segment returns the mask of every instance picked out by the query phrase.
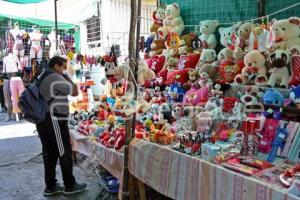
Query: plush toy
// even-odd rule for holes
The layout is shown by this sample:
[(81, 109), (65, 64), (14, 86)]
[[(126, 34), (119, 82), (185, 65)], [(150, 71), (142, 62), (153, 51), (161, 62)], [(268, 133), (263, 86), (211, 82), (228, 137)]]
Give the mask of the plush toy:
[(299, 84), (300, 86), (300, 48), (297, 46), (292, 48), (291, 49), (292, 54), (291, 59), (291, 76), (289, 81), (289, 85), (297, 87)]
[(145, 62), (141, 62), (138, 67), (137, 76), (137, 80), (139, 84), (144, 85), (146, 79), (147, 80), (151, 80), (155, 78), (155, 72), (153, 70), (149, 69), (146, 63)]
[(240, 96), (240, 99), (241, 101), (244, 105), (244, 111), (247, 112), (247, 111), (252, 112), (253, 110), (254, 114), (256, 112), (263, 112), (263, 106), (259, 101), (263, 95), (263, 93), (258, 86), (247, 86), (245, 89), (244, 94)]
[(185, 91), (180, 84), (176, 83), (173, 84), (169, 87), (167, 97), (168, 97), (168, 101), (171, 102), (182, 102), (183, 100), (183, 96), (184, 98)]
[(168, 71), (172, 71), (176, 69), (177, 69), (177, 67), (179, 59), (177, 58), (172, 57), (168, 59), (167, 63), (167, 67), (166, 67)]
[(105, 69), (105, 74), (107, 78), (113, 75), (115, 67), (117, 66), (117, 61), (115, 57), (114, 56), (106, 55), (104, 56), (103, 56), (100, 62), (101, 66), (103, 66)]
[(243, 56), (243, 52), (242, 50), (239, 46), (236, 52), (228, 47), (224, 47), (219, 53), (218, 56), (218, 60), (219, 70), (218, 68), (219, 76), (217, 82), (223, 84), (227, 83), (231, 83), (233, 82), (236, 75), (240, 74), (243, 67), (244, 67)]
[(272, 42), (271, 48), (279, 48), (288, 49), (295, 45), (300, 45), (300, 36), (299, 38), (300, 32), (300, 18), (296, 17), (290, 17), (289, 19), (279, 20), (272, 20), (271, 31), (271, 44)]
[(207, 79), (203, 79), (199, 80), (200, 89), (194, 86), (188, 91), (186, 92), (184, 97), (183, 99), (183, 103), (186, 105), (190, 105), (194, 106), (199, 105), (206, 105), (204, 104), (208, 101), (210, 90), (210, 85)]
[(146, 59), (150, 57), (150, 54), (149, 56), (151, 49), (151, 45), (154, 39), (155, 39), (155, 35), (154, 34), (150, 34), (147, 38), (144, 45), (145, 46), (144, 53), (145, 51), (144, 58)]
[(217, 57), (216, 53), (214, 49), (203, 49), (202, 53), (201, 54), (200, 59), (197, 65), (197, 70), (198, 68), (199, 74), (200, 74), (204, 72), (208, 74), (211, 79), (214, 79), (216, 75), (217, 70), (217, 66), (215, 62), (215, 61)]
[(162, 39), (159, 39), (157, 38), (153, 40), (151, 44), (151, 50), (149, 54), (150, 57), (152, 57), (156, 55), (160, 55), (162, 54), (164, 49), (166, 48), (165, 43), (166, 42)]
[(195, 33), (192, 32), (188, 34), (182, 36), (180, 41), (179, 54), (182, 55), (190, 53), (193, 51), (192, 44), (192, 42), (196, 37)]
[(166, 6), (165, 15), (166, 17), (163, 22), (164, 26), (168, 28), (169, 32), (175, 32), (179, 35), (181, 35), (184, 29), (184, 23), (180, 15), (180, 9), (178, 4), (177, 3), (173, 3)]
[(264, 94), (262, 98), (263, 98), (263, 103), (266, 105), (271, 105), (281, 107), (284, 103), (284, 98), (283, 96), (279, 91), (275, 90), (267, 90)]
[(187, 82), (189, 79), (189, 75), (188, 73), (190, 69), (188, 68), (184, 68), (186, 69), (178, 70), (174, 70), (167, 73), (167, 78), (165, 83), (166, 85), (170, 85), (177, 82), (178, 83), (183, 84), (187, 83)]
[(280, 50), (276, 50), (273, 54), (272, 52), (271, 57), (270, 55), (272, 65), (270, 70), (269, 70), (271, 74), (269, 78), (268, 85), (270, 87), (279, 86), (283, 88), (288, 88), (289, 78), (290, 78), (289, 73), (288, 67), (287, 67), (290, 61), (290, 56), (288, 52), (284, 50), (278, 49)]
[(150, 32), (152, 33), (154, 33), (152, 32), (157, 33), (157, 30), (161, 27), (163, 26), (163, 21), (165, 18), (165, 9), (162, 7), (158, 7), (156, 11), (153, 11), (152, 16), (154, 22), (153, 23), (150, 28)]
[(157, 31), (157, 38), (162, 40), (166, 40), (168, 36), (169, 32), (168, 28), (164, 27), (160, 27)]
[(254, 24), (250, 22), (246, 22), (242, 24), (239, 27), (238, 32), (237, 30), (237, 35), (239, 39), (239, 44), (237, 45), (243, 49), (247, 48), (249, 46), (249, 42), (250, 34), (253, 28), (254, 28)]
[(176, 105), (177, 106), (173, 108), (172, 111), (172, 116), (175, 121), (178, 120), (183, 117), (183, 110), (182, 106)]
[(220, 42), (224, 47), (228, 47), (233, 45), (232, 38), (234, 34), (235, 30), (235, 27), (233, 26), (229, 27), (220, 27), (219, 30), (220, 38)]
[(177, 69), (179, 70), (187, 68), (195, 68), (197, 64), (199, 61), (200, 55), (198, 54), (192, 53), (194, 54), (182, 55), (181, 55), (179, 60), (178, 62)]
[(262, 52), (257, 50), (253, 50), (251, 51), (245, 55), (244, 60), (245, 67), (242, 69), (242, 73), (237, 75), (235, 78), (235, 82), (241, 84), (255, 84), (259, 86), (265, 86), (267, 82), (267, 78), (266, 73), (267, 75), (267, 70), (265, 65), (267, 60), (268, 54), (266, 51)]
[(214, 34), (214, 33), (219, 25), (219, 21), (217, 20), (206, 20), (204, 21), (200, 21), (200, 31), (201, 35), (199, 37), (202, 43), (203, 47), (203, 48), (214, 49), (216, 48), (217, 44), (217, 40)]
[(180, 39), (177, 33), (173, 32), (169, 33), (169, 34), (167, 38), (167, 40), (165, 44), (167, 48), (163, 53), (167, 58), (174, 57), (179, 57), (179, 51)]
[(202, 133), (206, 132), (210, 130), (212, 125), (212, 119), (209, 113), (207, 112), (200, 112), (200, 113), (196, 115), (196, 119), (197, 129), (196, 129), (198, 133)]
[(293, 88), (290, 90), (290, 95), (289, 93), (290, 98), (295, 105), (299, 108), (300, 108), (300, 86)]
[(159, 108), (159, 116), (158, 114), (159, 119), (158, 123), (161, 124), (165, 124), (170, 122), (171, 120), (172, 114), (170, 105), (168, 103), (164, 103), (160, 105)]
[(158, 56), (156, 55), (144, 61), (148, 64), (146, 65), (148, 65), (149, 69), (153, 70), (155, 73), (156, 74), (160, 72), (162, 70), (166, 63), (166, 57), (162, 55), (160, 56)]

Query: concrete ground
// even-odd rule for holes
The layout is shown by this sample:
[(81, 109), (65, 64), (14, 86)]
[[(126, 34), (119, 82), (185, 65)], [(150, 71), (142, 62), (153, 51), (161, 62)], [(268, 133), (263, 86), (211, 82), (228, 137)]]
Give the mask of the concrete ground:
[[(91, 175), (82, 169), (81, 165), (74, 165), (74, 175), (78, 182), (86, 182), (88, 185), (87, 190), (79, 195), (69, 196), (58, 195), (51, 197), (43, 197), (44, 182), (43, 177), (44, 177), (43, 164), (41, 155), (41, 146), (40, 141), (35, 131), (34, 125), (24, 122), (1, 122), (5, 117), (4, 113), (0, 113), (0, 191), (0, 200), (70, 200), (68, 199), (77, 200), (112, 200), (117, 199), (117, 197), (106, 192), (104, 188), (98, 184), (96, 175)], [(57, 178), (58, 182), (62, 183), (60, 168), (58, 164), (57, 169)]]

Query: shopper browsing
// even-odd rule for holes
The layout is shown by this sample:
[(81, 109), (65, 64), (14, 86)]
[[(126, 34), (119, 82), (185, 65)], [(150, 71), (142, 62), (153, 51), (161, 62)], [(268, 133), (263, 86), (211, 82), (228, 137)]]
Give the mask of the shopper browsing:
[[(63, 58), (55, 55), (49, 62), (48, 67), (45, 73), (49, 73), (41, 80), (40, 87), (40, 92), (42, 97), (48, 102), (49, 106), (45, 120), (37, 125), (37, 129), (42, 145), (43, 156), (45, 172), (45, 179), (46, 187), (44, 193), (45, 197), (62, 192), (67, 195), (77, 193), (83, 191), (86, 187), (85, 183), (81, 184), (77, 183), (73, 175), (73, 167), (72, 152), (68, 124), (69, 107), (68, 106), (68, 95), (77, 96), (78, 94), (78, 88), (64, 72), (67, 67), (67, 61)], [(56, 177), (56, 165), (59, 158), (64, 184), (65, 188), (61, 187), (57, 182)]]

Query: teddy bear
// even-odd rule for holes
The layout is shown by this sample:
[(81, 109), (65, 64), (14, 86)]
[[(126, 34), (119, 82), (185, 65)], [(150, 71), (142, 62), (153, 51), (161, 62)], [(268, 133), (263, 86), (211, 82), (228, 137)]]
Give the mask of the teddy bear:
[(260, 86), (264, 86), (266, 85), (268, 80), (266, 74), (267, 76), (267, 70), (265, 65), (268, 57), (268, 52), (266, 51), (253, 50), (249, 52), (244, 56), (244, 62), (245, 66), (242, 70), (242, 73), (237, 75), (235, 78), (235, 82), (239, 84), (254, 84)]
[[(155, 73), (153, 70), (149, 69), (148, 65), (143, 61), (138, 63), (138, 70), (137, 72), (138, 76), (138, 80), (137, 80), (139, 84), (144, 85), (145, 81), (147, 80), (151, 80), (155, 78)], [(121, 81), (123, 79), (128, 79), (128, 76), (131, 76), (131, 74), (129, 70), (129, 66), (125, 64), (124, 64), (116, 67), (114, 71), (114, 77), (115, 77), (117, 81)]]
[(271, 67), (269, 71), (271, 75), (270, 74), (269, 80), (267, 84), (270, 87), (279, 86), (283, 88), (288, 88), (289, 78), (290, 78), (289, 73), (288, 67), (287, 67), (290, 61), (290, 56), (288, 52), (284, 50), (280, 49), (278, 49), (270, 55), (271, 65)]
[(151, 48), (151, 52), (150, 50), (149, 56), (152, 57), (156, 55), (160, 55), (162, 54), (164, 49), (166, 48), (165, 44), (165, 40), (157, 38), (153, 40), (150, 46)]
[(214, 49), (203, 49), (198, 63), (196, 69), (198, 69), (199, 74), (204, 73), (208, 74), (211, 79), (214, 79), (216, 74), (217, 68), (216, 62), (215, 62), (217, 57), (216, 52)]
[(184, 55), (192, 52), (193, 51), (192, 44), (193, 41), (196, 37), (195, 33), (191, 32), (191, 33), (183, 35), (181, 38), (180, 42), (179, 53), (180, 55)]
[(271, 25), (271, 32), (270, 30), (271, 36), (271, 42), (273, 43), (270, 48), (277, 48), (288, 49), (295, 45), (300, 45), (300, 36), (299, 38), (300, 32), (300, 18), (296, 17), (290, 17), (289, 19), (277, 20), (276, 19), (272, 20)]
[(238, 29), (237, 34), (237, 35), (239, 39), (239, 47), (241, 47), (243, 49), (247, 49), (248, 45), (249, 47), (249, 42), (250, 34), (253, 28), (254, 28), (254, 24), (250, 22), (246, 22), (242, 24), (241, 24)]
[(151, 80), (155, 79), (156, 75), (155, 77), (155, 72), (153, 70), (149, 69), (146, 63), (144, 62), (140, 62), (139, 66), (138, 67), (137, 76), (137, 80), (140, 85), (144, 85), (146, 79), (147, 80)]
[(160, 6), (154, 11), (153, 10), (152, 17), (154, 22), (153, 23), (150, 28), (150, 32), (153, 33), (157, 33), (157, 30), (161, 27), (163, 26), (163, 21), (165, 18), (165, 8), (164, 8)]
[(219, 21), (217, 20), (206, 20), (204, 21), (200, 21), (200, 31), (201, 35), (199, 37), (203, 45), (203, 48), (214, 49), (216, 48), (217, 44), (217, 40), (214, 34), (214, 33), (219, 25)]
[(184, 28), (184, 23), (180, 15), (180, 8), (178, 4), (177, 3), (173, 3), (166, 6), (165, 15), (166, 18), (163, 21), (163, 23), (164, 27), (168, 28), (169, 32), (175, 32), (179, 35), (181, 35), (185, 27)]
[(229, 27), (221, 27), (219, 28), (220, 40), (221, 45), (225, 47), (228, 47), (233, 45), (232, 38), (235, 32), (235, 27), (233, 26)]

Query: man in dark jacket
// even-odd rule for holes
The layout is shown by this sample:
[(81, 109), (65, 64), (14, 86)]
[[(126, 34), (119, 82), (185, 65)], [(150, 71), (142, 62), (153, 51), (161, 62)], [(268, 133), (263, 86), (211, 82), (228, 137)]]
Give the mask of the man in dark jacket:
[[(55, 55), (49, 62), (47, 75), (41, 80), (40, 87), (40, 92), (42, 96), (49, 104), (49, 108), (45, 120), (37, 125), (37, 129), (42, 145), (43, 156), (45, 172), (45, 179), (46, 187), (44, 193), (45, 197), (62, 192), (67, 195), (77, 193), (82, 191), (86, 188), (86, 184), (80, 184), (76, 182), (73, 173), (73, 168), (72, 151), (69, 132), (68, 123), (69, 108), (68, 105), (68, 95), (74, 96), (78, 96), (78, 88), (67, 75), (63, 74), (67, 67), (67, 61), (63, 58)], [(59, 158), (64, 184), (65, 188), (61, 187), (57, 182), (56, 178), (56, 165)]]

